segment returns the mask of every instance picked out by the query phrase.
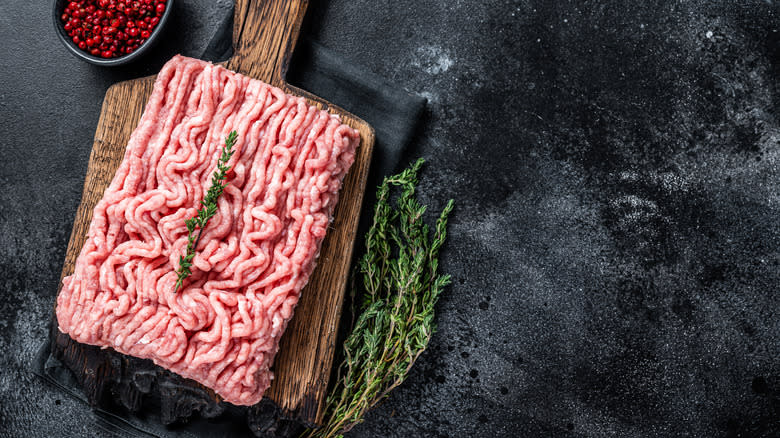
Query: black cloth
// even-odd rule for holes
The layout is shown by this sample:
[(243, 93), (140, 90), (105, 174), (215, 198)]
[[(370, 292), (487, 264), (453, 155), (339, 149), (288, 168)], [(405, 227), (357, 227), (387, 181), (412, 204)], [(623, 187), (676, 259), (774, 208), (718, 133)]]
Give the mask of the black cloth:
[[(292, 84), (311, 92), (349, 111), (371, 124), (376, 132), (373, 157), (360, 225), (362, 232), (367, 229), (371, 215), (375, 189), (383, 177), (395, 171), (423, 113), (426, 102), (424, 98), (401, 90), (378, 76), (346, 61), (337, 53), (313, 41), (301, 41), (296, 49), (288, 80)], [(221, 437), (249, 435), (245, 418), (246, 408), (232, 406), (214, 418), (193, 418), (185, 425), (163, 426), (158, 409), (151, 403), (138, 413), (123, 412), (97, 407), (94, 411), (101, 427), (121, 437)], [(87, 403), (87, 398), (70, 370), (51, 354), (51, 340), (46, 340), (33, 364), (33, 372), (72, 397)], [(215, 62), (229, 59), (231, 52), (233, 13), (229, 10), (200, 59)], [(361, 239), (356, 244), (356, 253), (360, 253)]]

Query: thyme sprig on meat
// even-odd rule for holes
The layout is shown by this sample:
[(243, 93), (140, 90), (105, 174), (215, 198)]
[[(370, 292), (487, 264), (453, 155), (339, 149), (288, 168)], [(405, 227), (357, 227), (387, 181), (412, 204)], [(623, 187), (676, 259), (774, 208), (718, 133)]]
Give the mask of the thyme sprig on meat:
[[(438, 253), (446, 238), (446, 228), (448, 217), (454, 206), (453, 200), (449, 201), (436, 222), (433, 236), (429, 240), (429, 229), (422, 217), (427, 208), (416, 200), (415, 191), (418, 181), (418, 173), (424, 161), (420, 159), (399, 175), (387, 177), (379, 187), (372, 225), (366, 237), (366, 251), (359, 263), (358, 269), (365, 291), (359, 303), (359, 317), (344, 344), (344, 360), (339, 369), (339, 377), (326, 402), (326, 412), (323, 427), (306, 431), (305, 436), (324, 438), (339, 437), (362, 421), (366, 412), (374, 406), (405, 380), (412, 366), (427, 346), (434, 331), (434, 307), (444, 287), (450, 283), (450, 276), (438, 274)], [(401, 188), (401, 193), (395, 206), (391, 205), (391, 188)], [(353, 302), (356, 293), (353, 286)]]
[[(237, 139), (237, 131), (231, 131), (227, 137), (220, 157), (217, 164), (217, 169), (212, 176), (211, 185), (204, 199), (200, 201), (201, 207), (195, 216), (185, 221), (188, 232), (188, 243), (185, 256), (180, 256), (177, 274), (178, 278), (173, 292), (177, 292), (182, 285), (184, 280), (191, 275), (191, 269), (193, 259), (203, 231), (209, 221), (217, 212), (217, 200), (228, 183), (223, 183), (230, 168), (227, 164), (234, 152), (232, 148), (235, 144)], [(196, 227), (198, 230), (197, 237), (195, 234)]]

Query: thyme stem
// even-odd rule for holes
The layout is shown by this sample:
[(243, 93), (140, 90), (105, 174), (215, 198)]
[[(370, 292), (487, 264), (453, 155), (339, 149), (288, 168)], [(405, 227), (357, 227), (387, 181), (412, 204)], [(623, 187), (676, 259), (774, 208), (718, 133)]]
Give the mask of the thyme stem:
[[(366, 251), (360, 260), (357, 271), (362, 275), (364, 293), (358, 308), (359, 316), (344, 344), (344, 360), (339, 369), (339, 376), (327, 399), (324, 426), (306, 431), (303, 436), (311, 438), (327, 438), (340, 437), (362, 421), (366, 413), (405, 380), (412, 366), (426, 348), (434, 331), (434, 306), (441, 292), (450, 281), (450, 276), (438, 274), (438, 253), (446, 238), (447, 219), (454, 206), (453, 200), (449, 201), (439, 216), (430, 239), (428, 227), (421, 218), (427, 208), (419, 203), (415, 195), (419, 171), (424, 161), (420, 159), (400, 174), (385, 178), (378, 190), (372, 225), (366, 236)], [(395, 205), (391, 205), (391, 191), (394, 187), (402, 189)], [(358, 297), (354, 284), (351, 296)]]
[[(210, 220), (217, 212), (217, 200), (228, 183), (223, 183), (230, 168), (227, 164), (234, 152), (232, 149), (236, 142), (237, 138), (237, 131), (231, 131), (227, 137), (220, 157), (217, 164), (217, 169), (214, 173), (211, 180), (212, 184), (203, 200), (200, 201), (201, 207), (193, 217), (185, 221), (188, 231), (188, 243), (185, 255), (179, 257), (179, 268), (177, 271), (177, 281), (173, 292), (176, 293), (183, 285), (184, 280), (191, 275), (191, 271), (192, 261), (195, 255), (195, 251), (200, 241), (204, 229)], [(197, 237), (193, 232), (198, 228)]]

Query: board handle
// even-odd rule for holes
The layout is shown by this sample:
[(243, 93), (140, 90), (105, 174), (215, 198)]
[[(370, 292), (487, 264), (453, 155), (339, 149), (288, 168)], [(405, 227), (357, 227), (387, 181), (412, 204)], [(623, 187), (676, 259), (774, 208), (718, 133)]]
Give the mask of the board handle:
[(236, 0), (235, 7), (233, 38), (234, 57), (226, 64), (229, 69), (266, 82), (279, 87), (283, 86), (284, 80), (293, 50), (298, 38), (302, 21), (308, 4), (308, 0)]

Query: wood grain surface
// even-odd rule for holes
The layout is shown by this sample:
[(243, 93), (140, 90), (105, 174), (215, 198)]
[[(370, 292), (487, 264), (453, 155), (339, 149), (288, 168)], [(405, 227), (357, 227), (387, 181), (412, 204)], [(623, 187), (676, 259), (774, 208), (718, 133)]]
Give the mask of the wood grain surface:
[[(332, 225), (324, 241), (316, 268), (303, 292), (299, 303), (283, 337), (274, 365), (275, 380), (265, 395), (277, 404), (285, 418), (293, 418), (305, 424), (318, 424), (322, 418), (326, 391), (333, 364), (337, 332), (374, 140), (374, 130), (365, 122), (326, 101), (285, 83), (284, 77), (308, 2), (304, 0), (236, 0), (234, 31), (234, 56), (224, 64), (227, 68), (282, 88), (290, 94), (304, 96), (314, 105), (340, 115), (343, 122), (360, 131), (361, 141), (354, 164), (345, 178)], [(106, 93), (92, 148), (81, 201), (75, 219), (62, 272), (62, 277), (72, 274), (77, 257), (85, 241), (93, 210), (121, 162), (128, 139), (137, 125), (152, 89), (155, 76), (114, 84)], [(54, 348), (66, 353), (73, 363), (81, 363), (83, 369), (73, 371), (93, 378), (113, 374), (103, 368), (97, 373), (89, 368), (89, 349), (60, 334)], [(193, 381), (187, 381), (194, 389), (200, 386)], [(133, 363), (124, 360), (125, 367)], [(112, 350), (111, 355), (122, 356)]]

